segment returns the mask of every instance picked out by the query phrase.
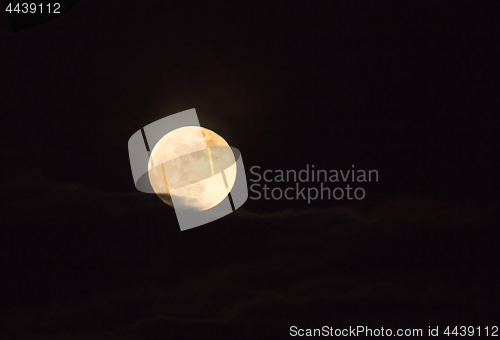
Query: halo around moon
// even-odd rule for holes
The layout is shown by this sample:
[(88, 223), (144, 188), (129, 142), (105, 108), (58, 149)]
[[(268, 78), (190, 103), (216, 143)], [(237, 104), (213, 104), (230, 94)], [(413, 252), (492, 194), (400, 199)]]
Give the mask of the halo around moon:
[(172, 131), (162, 137), (154, 147), (150, 155), (148, 167), (148, 174), (150, 182), (156, 194), (167, 204), (173, 207), (175, 202), (175, 209), (191, 209), (199, 211), (206, 210), (216, 206), (225, 199), (235, 183), (236, 177), (236, 163), (234, 155), (228, 144), (221, 136), (206, 128), (195, 126), (185, 126)]

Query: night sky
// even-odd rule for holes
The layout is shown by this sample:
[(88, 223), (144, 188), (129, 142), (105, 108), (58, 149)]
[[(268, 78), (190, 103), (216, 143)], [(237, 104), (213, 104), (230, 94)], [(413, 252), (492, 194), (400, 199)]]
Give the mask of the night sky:
[[(0, 14), (0, 105), (2, 121), (0, 263), (0, 339), (288, 339), (290, 325), (302, 328), (365, 326), (376, 328), (422, 328), (427, 332), (428, 326), (499, 326), (500, 302), (499, 204), (500, 136), (500, 8), (492, 3), (378, 2), (293, 1), (277, 5), (262, 1), (245, 4), (174, 3), (166, 1), (110, 1), (82, 0), (69, 12), (49, 22), (13, 33), (6, 14)], [(318, 169), (378, 169), (379, 181), (362, 184), (367, 196), (362, 200), (248, 200), (241, 209), (222, 219), (181, 233), (174, 210), (154, 195), (137, 192), (132, 178), (127, 147), (129, 136), (152, 121), (195, 107), (201, 125), (216, 132), (241, 151), (248, 180), (251, 167), (299, 171), (313, 164)]]

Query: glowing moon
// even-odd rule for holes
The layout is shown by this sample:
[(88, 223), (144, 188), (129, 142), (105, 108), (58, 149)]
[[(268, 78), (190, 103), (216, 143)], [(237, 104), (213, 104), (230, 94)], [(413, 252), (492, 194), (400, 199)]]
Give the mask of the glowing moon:
[(234, 156), (227, 142), (220, 136), (214, 132), (203, 127), (191, 126), (185, 126), (172, 131), (161, 138), (152, 150), (148, 166), (148, 173), (150, 182), (156, 194), (166, 203), (172, 207), (175, 201), (176, 208), (187, 209), (193, 209), (199, 211), (209, 209), (217, 205), (226, 197), (233, 186), (236, 179), (236, 165)]

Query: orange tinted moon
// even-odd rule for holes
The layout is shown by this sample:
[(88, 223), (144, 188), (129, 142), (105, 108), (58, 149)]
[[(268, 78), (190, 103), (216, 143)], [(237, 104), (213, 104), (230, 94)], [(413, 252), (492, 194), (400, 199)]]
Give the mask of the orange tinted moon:
[[(228, 144), (220, 135), (206, 128), (194, 126), (185, 126), (172, 131), (162, 137), (154, 147), (151, 153), (148, 168), (149, 180), (155, 192), (166, 204), (173, 206), (172, 196), (174, 196), (176, 204), (180, 203), (184, 209), (193, 209), (199, 211), (209, 209), (219, 204), (227, 195), (232, 188), (236, 179), (236, 165), (234, 156)], [(221, 172), (216, 169), (224, 169), (225, 185), (221, 185)]]

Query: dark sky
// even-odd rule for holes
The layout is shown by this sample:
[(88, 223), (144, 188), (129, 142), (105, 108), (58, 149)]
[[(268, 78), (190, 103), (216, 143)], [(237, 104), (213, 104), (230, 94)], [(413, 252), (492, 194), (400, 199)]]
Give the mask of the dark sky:
[[(500, 124), (499, 8), (481, 3), (438, 5), (432, 2), (299, 2), (210, 5), (202, 2), (189, 6), (163, 1), (138, 2), (82, 0), (73, 10), (48, 23), (13, 33), (6, 15), (0, 14), (0, 107), (2, 111), (2, 207), (0, 291), (1, 299), (0, 338), (4, 339), (276, 339), (289, 337), (288, 328), (293, 325), (309, 328), (320, 326), (422, 327), (445, 325), (493, 326), (498, 320), (498, 215)], [(380, 182), (367, 184), (365, 201), (280, 201), (250, 200), (232, 216), (189, 231), (180, 232), (173, 210), (154, 196), (136, 192), (132, 178), (126, 145), (131, 134), (159, 118), (195, 107), (202, 126), (212, 129), (241, 151), (247, 172), (254, 164), (266, 169), (303, 169), (308, 164), (323, 169), (378, 169)]]

